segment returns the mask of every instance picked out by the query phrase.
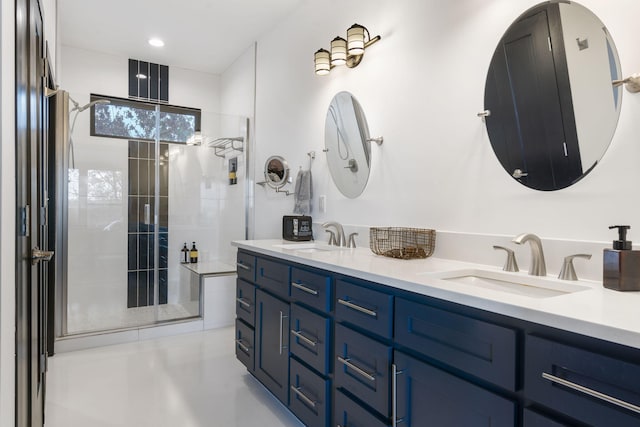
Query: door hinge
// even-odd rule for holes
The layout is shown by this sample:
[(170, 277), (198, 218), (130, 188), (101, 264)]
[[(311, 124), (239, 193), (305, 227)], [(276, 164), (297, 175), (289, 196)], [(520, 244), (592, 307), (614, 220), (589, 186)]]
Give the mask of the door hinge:
[(40, 77), (45, 77), (47, 74), (47, 62), (45, 58), (41, 58), (39, 59), (40, 63)]
[(47, 224), (47, 208), (48, 207), (44, 206), (40, 208), (41, 212), (39, 213), (41, 214), (40, 221), (40, 226), (46, 226)]
[(20, 208), (19, 218), (19, 222), (20, 226), (19, 233), (20, 236), (29, 237), (30, 221), (30, 208), (28, 204), (24, 207)]
[(550, 37), (548, 37), (548, 45), (549, 51), (552, 51), (552, 45)]

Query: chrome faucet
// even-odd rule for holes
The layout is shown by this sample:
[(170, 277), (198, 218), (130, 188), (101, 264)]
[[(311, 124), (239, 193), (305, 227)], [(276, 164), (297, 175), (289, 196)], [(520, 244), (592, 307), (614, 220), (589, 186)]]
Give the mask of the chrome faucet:
[(532, 256), (529, 271), (529, 275), (542, 276), (546, 276), (546, 267), (542, 245), (540, 238), (534, 234), (528, 233), (524, 233), (515, 237), (512, 242), (519, 244), (530, 243)]
[(330, 227), (334, 227), (336, 230), (336, 237), (334, 243), (335, 246), (345, 246), (347, 245), (343, 227), (340, 223), (332, 221), (322, 223), (322, 227), (326, 228)]

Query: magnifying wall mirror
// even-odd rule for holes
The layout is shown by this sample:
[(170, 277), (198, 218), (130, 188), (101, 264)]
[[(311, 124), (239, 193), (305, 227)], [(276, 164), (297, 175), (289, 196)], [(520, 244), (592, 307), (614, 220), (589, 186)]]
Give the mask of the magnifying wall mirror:
[(325, 150), (330, 173), (335, 184), (341, 193), (348, 198), (356, 198), (361, 194), (366, 186), (369, 177), (371, 162), (371, 151), (369, 131), (364, 112), (355, 97), (348, 92), (339, 92), (332, 100), (327, 112), (325, 124)]
[(609, 145), (616, 128), (621, 106), (622, 88), (613, 86), (612, 81), (620, 78), (620, 63), (614, 43), (604, 24), (588, 9), (574, 2), (544, 2), (528, 10), (510, 26), (500, 41), (491, 61), (485, 88), (486, 125), (493, 149), (501, 164), (512, 177), (527, 187), (545, 191), (562, 189), (575, 183), (591, 171), (601, 159)]
[(282, 156), (270, 156), (265, 163), (265, 167), (264, 171), (265, 181), (268, 186), (277, 190), (283, 187), (288, 182), (289, 174), (289, 169), (287, 161)]

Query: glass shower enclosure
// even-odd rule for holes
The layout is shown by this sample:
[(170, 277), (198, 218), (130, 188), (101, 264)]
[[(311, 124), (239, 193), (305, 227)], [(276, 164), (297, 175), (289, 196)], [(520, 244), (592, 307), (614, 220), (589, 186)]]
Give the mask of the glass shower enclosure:
[[(200, 262), (214, 260), (233, 263), (234, 254), (229, 241), (245, 238), (245, 167), (248, 120), (244, 117), (223, 115), (192, 109), (147, 103), (118, 98), (71, 94), (68, 145), (63, 156), (64, 187), (62, 221), (66, 222), (64, 244), (58, 266), (63, 274), (57, 297), (60, 314), (56, 322), (57, 336), (70, 336), (150, 326), (168, 322), (201, 317), (201, 292), (198, 286), (193, 286), (186, 269), (181, 263), (181, 248), (197, 246)], [(235, 180), (229, 180), (230, 172), (235, 172)]]

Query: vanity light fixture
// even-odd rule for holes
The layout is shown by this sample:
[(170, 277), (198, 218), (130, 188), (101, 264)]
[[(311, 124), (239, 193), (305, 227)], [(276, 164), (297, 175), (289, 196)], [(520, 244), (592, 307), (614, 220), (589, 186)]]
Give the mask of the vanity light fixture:
[(615, 80), (612, 82), (614, 87), (616, 87), (624, 84), (627, 90), (632, 93), (640, 93), (640, 73), (634, 74), (625, 79), (619, 80)]
[(347, 39), (338, 36), (331, 41), (331, 51), (322, 48), (315, 52), (314, 56), (315, 72), (318, 75), (327, 75), (334, 66), (345, 65), (349, 68), (354, 68), (361, 62), (364, 55), (365, 49), (381, 39), (380, 35), (371, 38), (369, 32), (366, 27), (358, 24), (353, 24), (347, 31)]

